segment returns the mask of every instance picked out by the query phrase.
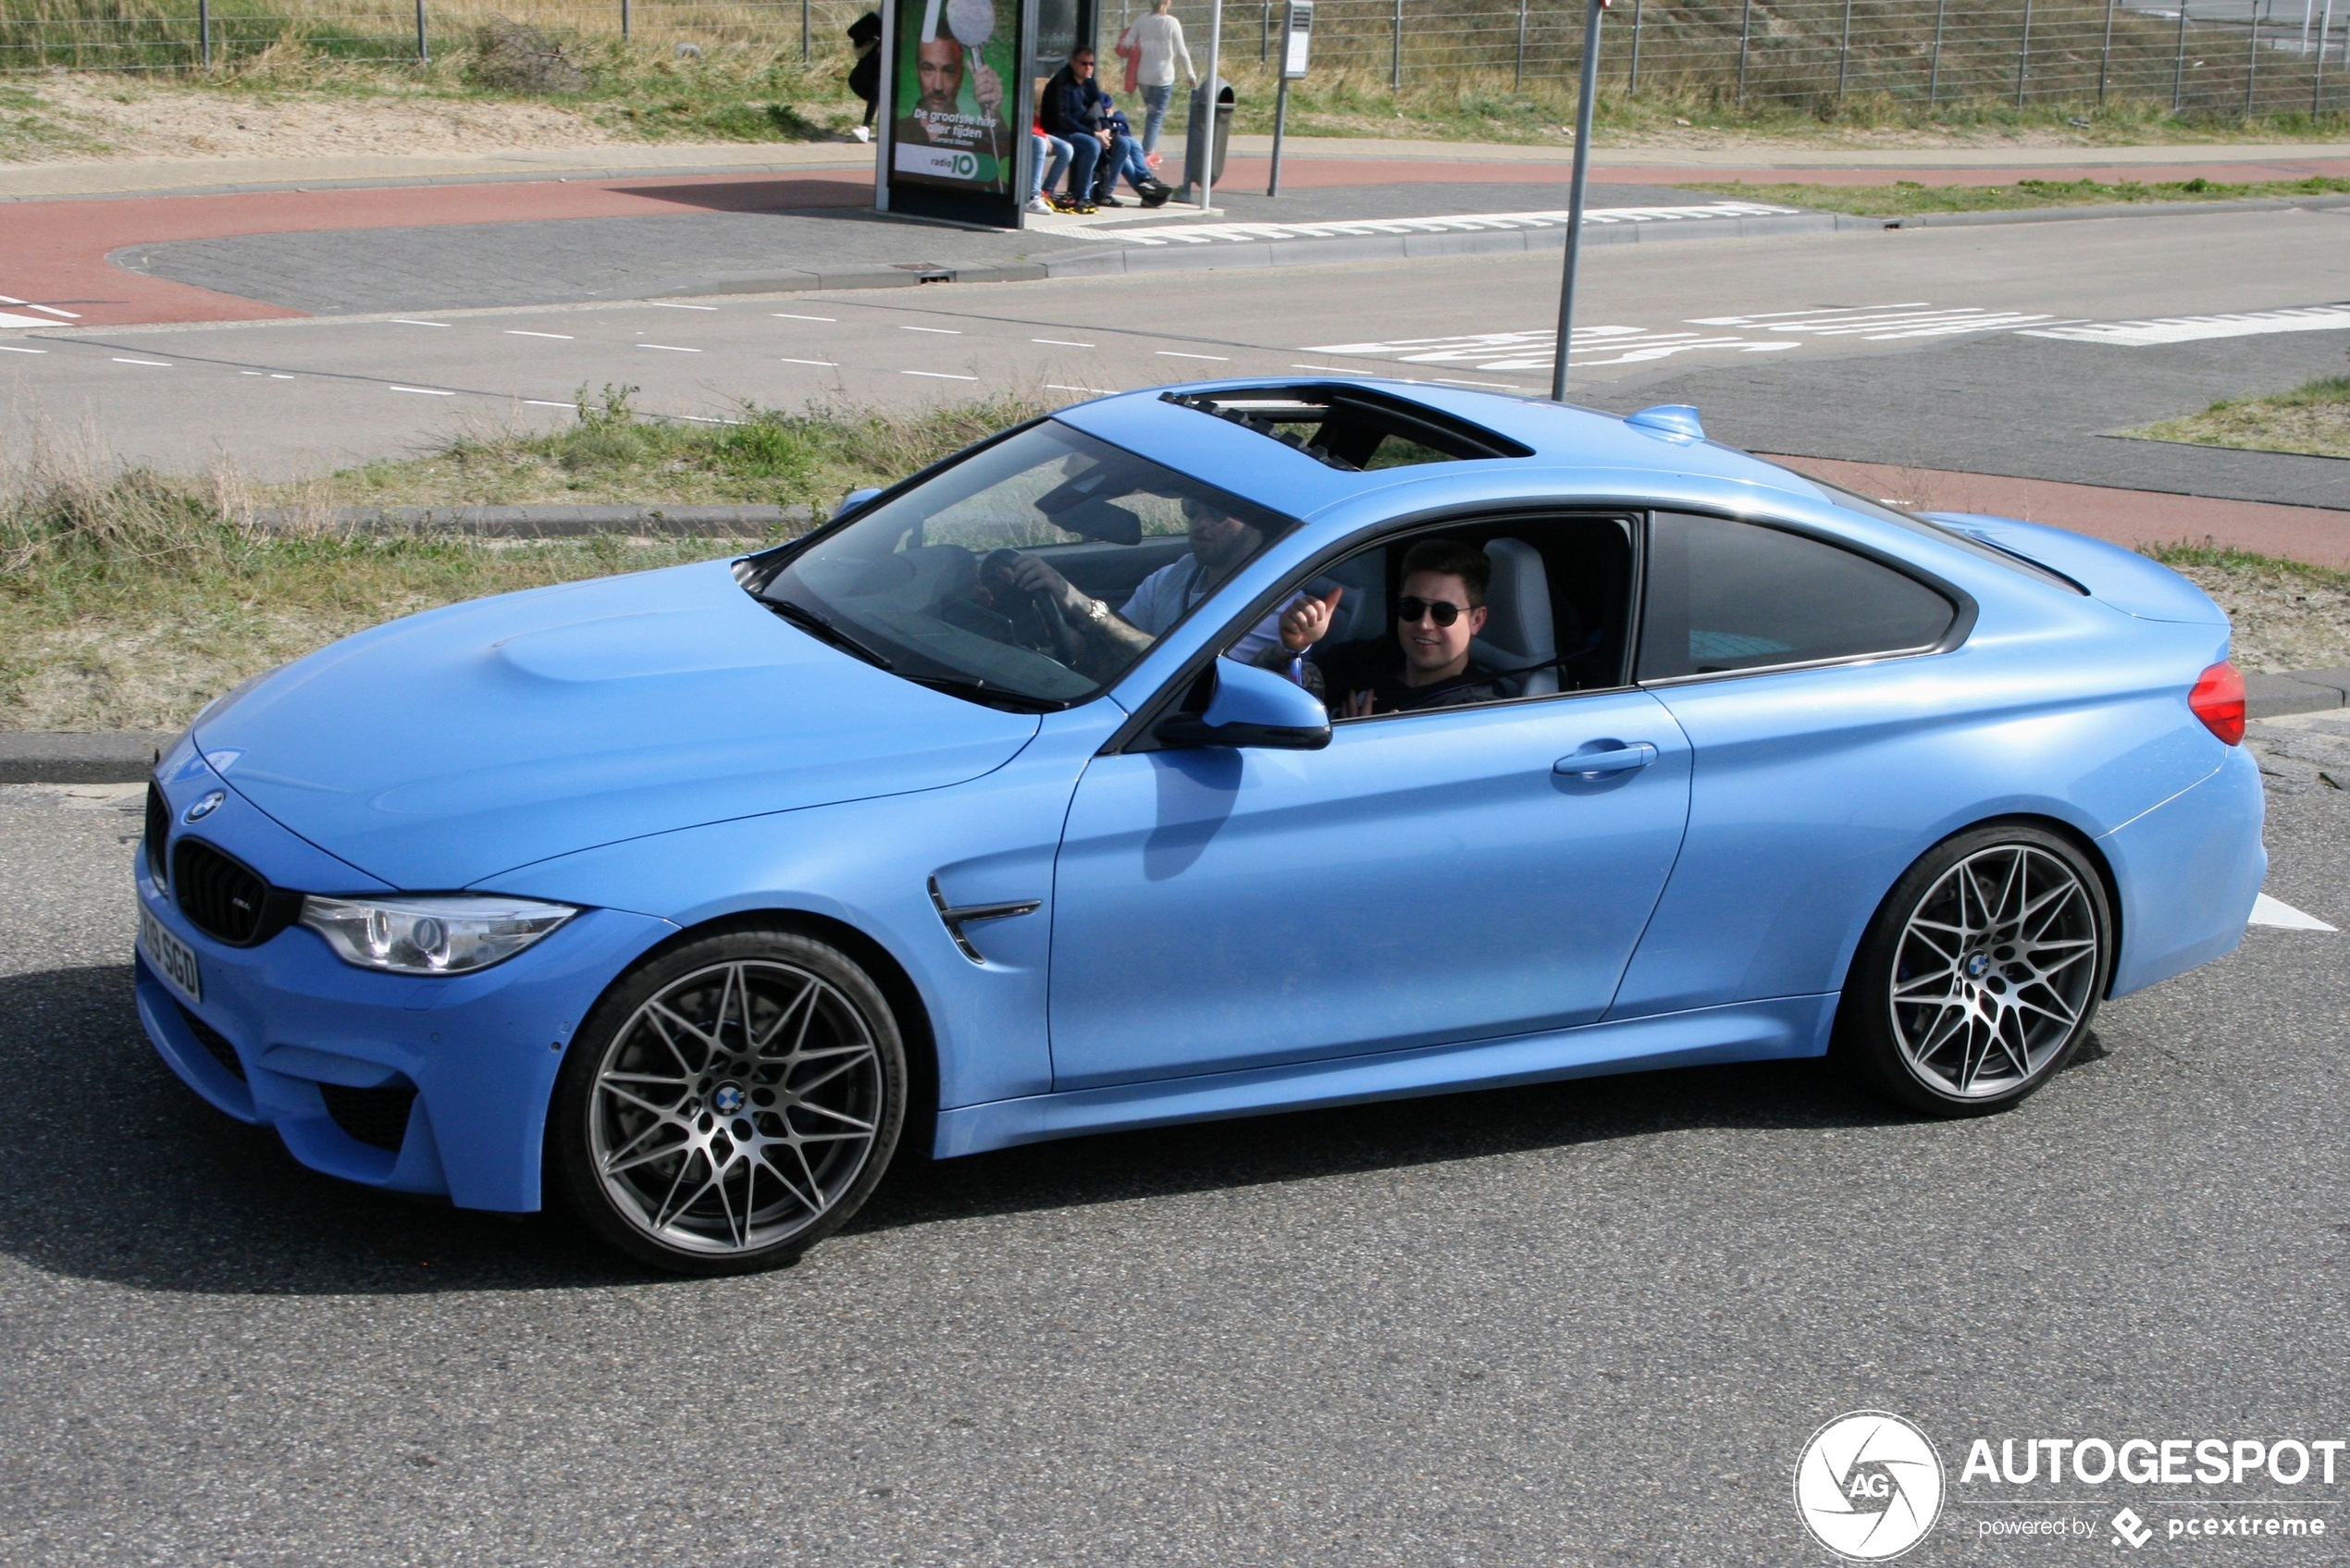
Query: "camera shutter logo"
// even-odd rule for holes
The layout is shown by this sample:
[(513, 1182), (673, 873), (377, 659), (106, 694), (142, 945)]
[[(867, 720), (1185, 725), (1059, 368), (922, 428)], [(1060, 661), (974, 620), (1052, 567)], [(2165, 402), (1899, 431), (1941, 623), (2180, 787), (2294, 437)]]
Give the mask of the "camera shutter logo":
[(1937, 1519), (1944, 1498), (1945, 1475), (1937, 1454), (1922, 1430), (1899, 1416), (1864, 1410), (1837, 1417), (1815, 1432), (1804, 1448), (1795, 1474), (1795, 1501), (1807, 1528), (1827, 1549), (1851, 1561), (1872, 1562), (1896, 1558), (1923, 1538)]

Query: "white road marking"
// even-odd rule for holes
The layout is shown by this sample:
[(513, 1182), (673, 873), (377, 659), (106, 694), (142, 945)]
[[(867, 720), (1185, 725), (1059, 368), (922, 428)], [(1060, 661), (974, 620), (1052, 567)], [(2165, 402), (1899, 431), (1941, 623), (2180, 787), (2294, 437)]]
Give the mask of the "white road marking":
[(699, 352), (702, 350), (693, 348), (652, 343), (639, 343), (634, 346), (643, 349), (669, 352)]
[[(1187, 224), (1102, 228), (1102, 236), (1141, 245), (1189, 244), (1336, 237), (1560, 228), (1571, 221), (1568, 210), (1459, 215), (1429, 217), (1289, 223)], [(1759, 203), (1725, 201), (1693, 205), (1586, 209), (1585, 225), (1669, 223), (1696, 220), (1795, 215), (1800, 209)]]
[(456, 395), (453, 391), (442, 389), (426, 389), (394, 385), (389, 387), (390, 391), (447, 397)]
[(835, 362), (829, 362), (808, 359), (792, 358), (784, 355), (779, 362), (823, 367), (837, 367)]
[(52, 327), (56, 323), (35, 316), (22, 315), (10, 313), (0, 312), (0, 327)]
[(33, 354), (44, 354), (49, 351), (9, 345), (0, 345), (0, 352), (8, 352)]
[(744, 422), (721, 418), (678, 414), (670, 416), (686, 422), (702, 423), (717, 425), (735, 426)]
[(1228, 362), (1231, 356), (1194, 353), (1174, 351), (1154, 351), (1159, 355), (1165, 357), (1177, 357), (1196, 360), (1220, 362)]
[(2350, 302), (2319, 306), (2254, 312), (2062, 325), (2025, 330), (2022, 335), (2121, 346), (2143, 347), (2246, 336), (2307, 331), (2350, 329)]
[(1829, 307), (1811, 311), (1688, 319), (1687, 325), (1751, 329), (1815, 336), (1858, 336), (1867, 341), (2010, 329), (2054, 323), (2056, 318), (2047, 314), (1988, 311), (1976, 307), (1936, 308), (1923, 302), (1867, 307)]
[(564, 340), (575, 340), (573, 335), (558, 334), (521, 329), (506, 329), (505, 335), (514, 335)]
[(1114, 395), (1116, 389), (1049, 383), (1045, 385), (1046, 389), (1057, 389), (1070, 390), (1084, 393), (1103, 395)]
[(2249, 925), (2333, 933), (2337, 928), (2263, 893), (2257, 895), (2248, 921)]
[(716, 311), (718, 307), (662, 302), (646, 302), (659, 308), (672, 308), (702, 311)]
[(448, 323), (405, 318), (392, 318), (392, 324), (412, 325), (422, 327), (445, 328), (452, 325)]
[(1435, 383), (1499, 389), (1523, 389), (1516, 384), (1495, 383), (1447, 377), (1429, 378)]
[(525, 399), (520, 401), (526, 405), (570, 409), (576, 407), (574, 403), (538, 400)]
[(43, 313), (55, 317), (68, 320), (82, 319), (78, 314), (49, 306), (0, 294), (0, 304), (19, 306)]
[(936, 373), (915, 370), (903, 370), (900, 374), (916, 377), (970, 381), (976, 381), (980, 378), (975, 376), (946, 373)]
[[(1305, 351), (1394, 359), (1410, 364), (1465, 364), (1490, 372), (1548, 369), (1555, 358), (1555, 329), (1523, 330), (1377, 342), (1305, 346)], [(1571, 362), (1587, 365), (1607, 365), (1648, 362), (1703, 349), (1761, 353), (1787, 351), (1800, 347), (1793, 341), (1761, 341), (1736, 336), (1712, 336), (1692, 332), (1657, 332), (1635, 327), (1604, 325), (1574, 329)]]
[(173, 367), (171, 362), (162, 362), (119, 356), (113, 356), (115, 363), (158, 367)]
[(1032, 339), (1032, 342), (1052, 346), (1067, 346), (1092, 349), (1097, 346), (1094, 343), (1067, 340)]
[(296, 378), (293, 375), (283, 373), (270, 373), (269, 378), (289, 380)]
[(1370, 377), (1376, 373), (1348, 368), (1297, 363), (1293, 363), (1291, 367), (1342, 375)]
[(836, 322), (837, 318), (785, 313), (770, 313), (777, 318), (832, 323)]
[(241, 376), (260, 378), (266, 378), (265, 373), (245, 370), (241, 370), (238, 373)]
[(946, 335), (963, 335), (961, 329), (948, 329), (900, 324), (899, 329), (920, 332)]

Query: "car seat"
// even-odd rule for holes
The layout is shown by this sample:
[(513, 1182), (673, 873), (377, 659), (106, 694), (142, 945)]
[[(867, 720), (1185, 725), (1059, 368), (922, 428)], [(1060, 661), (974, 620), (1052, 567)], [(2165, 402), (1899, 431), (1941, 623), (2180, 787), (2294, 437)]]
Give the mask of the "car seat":
[[(1491, 539), (1483, 547), (1491, 569), (1487, 595), (1488, 619), (1483, 633), (1471, 643), (1471, 658), (1488, 667), (1515, 671), (1556, 657), (1552, 602), (1541, 552), (1521, 540), (1507, 537)], [(1559, 690), (1558, 671), (1551, 665), (1502, 682), (1503, 689), (1510, 696), (1547, 696)]]

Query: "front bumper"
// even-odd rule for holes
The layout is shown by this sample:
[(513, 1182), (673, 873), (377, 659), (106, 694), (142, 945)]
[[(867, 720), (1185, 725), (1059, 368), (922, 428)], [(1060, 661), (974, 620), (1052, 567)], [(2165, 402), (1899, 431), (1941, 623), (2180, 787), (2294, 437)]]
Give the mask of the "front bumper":
[[(197, 953), (203, 996), (184, 995), (141, 954), (136, 969), (138, 1009), (149, 1038), (172, 1069), (205, 1100), (241, 1120), (274, 1127), (297, 1160), (325, 1173), (391, 1191), (446, 1195), (461, 1207), (525, 1212), (539, 1208), (542, 1136), (553, 1082), (574, 1032), (604, 988), (637, 956), (674, 930), (666, 921), (621, 911), (590, 908), (515, 958), (471, 975), (429, 978), (388, 975), (342, 963), (315, 933), (295, 925), (254, 948), (232, 948), (197, 931), (153, 879), (142, 854), (133, 877), (146, 912)], [(204, 833), (271, 879), (271, 824), (256, 811), (222, 806)]]

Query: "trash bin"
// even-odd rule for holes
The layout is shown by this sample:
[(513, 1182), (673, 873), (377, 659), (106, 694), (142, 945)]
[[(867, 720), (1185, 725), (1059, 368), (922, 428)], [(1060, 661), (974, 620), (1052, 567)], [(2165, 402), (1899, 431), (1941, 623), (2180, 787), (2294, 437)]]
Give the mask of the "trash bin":
[[(1206, 154), (1209, 120), (1206, 111), (1209, 85), (1204, 82), (1192, 93), (1186, 141), (1183, 182), (1186, 187), (1197, 187), (1202, 168), (1209, 167)], [(1216, 83), (1212, 171), (1215, 183), (1223, 180), (1236, 93), (1229, 81), (1218, 80)]]

